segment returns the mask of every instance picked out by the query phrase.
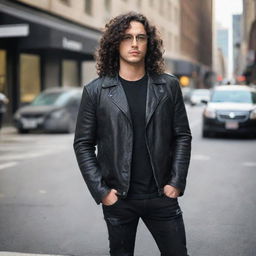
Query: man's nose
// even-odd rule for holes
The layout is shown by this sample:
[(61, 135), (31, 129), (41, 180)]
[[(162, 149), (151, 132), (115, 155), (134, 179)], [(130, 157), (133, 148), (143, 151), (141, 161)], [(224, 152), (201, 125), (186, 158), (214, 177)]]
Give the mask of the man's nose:
[(138, 44), (137, 39), (134, 35), (132, 42), (132, 46), (137, 46)]

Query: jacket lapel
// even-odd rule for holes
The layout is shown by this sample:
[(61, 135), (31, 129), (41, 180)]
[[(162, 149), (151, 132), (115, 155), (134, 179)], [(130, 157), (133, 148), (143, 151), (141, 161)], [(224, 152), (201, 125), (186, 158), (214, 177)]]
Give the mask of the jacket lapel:
[(132, 121), (130, 113), (127, 99), (123, 88), (117, 76), (115, 77), (106, 77), (102, 85), (103, 88), (109, 88), (109, 91), (108, 96), (112, 101), (124, 114), (130, 122), (132, 125)]
[(148, 83), (147, 97), (146, 104), (146, 128), (152, 116), (156, 109), (159, 104), (166, 96), (165, 90), (163, 86), (166, 82), (165, 80), (158, 76), (149, 76)]
[[(166, 96), (165, 90), (163, 86), (166, 82), (164, 79), (159, 76), (148, 76), (148, 86), (147, 90), (146, 109), (146, 126), (147, 126), (152, 116), (156, 109), (159, 104)], [(104, 82), (103, 80), (102, 88), (109, 88), (108, 96), (117, 107), (122, 111), (129, 121), (132, 126), (132, 121), (128, 103), (124, 90), (117, 76), (115, 77), (105, 77)]]

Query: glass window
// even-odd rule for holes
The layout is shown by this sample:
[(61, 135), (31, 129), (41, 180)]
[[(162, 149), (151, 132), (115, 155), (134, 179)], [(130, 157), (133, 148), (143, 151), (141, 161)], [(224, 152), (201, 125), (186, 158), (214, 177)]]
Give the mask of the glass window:
[(85, 0), (85, 10), (86, 14), (91, 15), (92, 15), (92, 0)]
[(70, 0), (59, 0), (60, 2), (64, 4), (69, 6), (70, 4)]
[(62, 106), (66, 104), (71, 97), (73, 93), (71, 92), (47, 92), (40, 94), (32, 103), (32, 105), (37, 106), (44, 106), (49, 105)]
[(170, 32), (168, 32), (168, 47), (171, 51), (172, 49), (172, 33)]
[(168, 9), (167, 14), (167, 16), (170, 21), (174, 20), (173, 19), (172, 14), (172, 4), (169, 0), (168, 2), (168, 6), (167, 11)]
[(210, 96), (210, 91), (207, 89), (194, 89), (196, 90), (192, 91), (192, 95), (199, 96)]
[(111, 1), (109, 0), (105, 0), (105, 9), (107, 13), (110, 13), (111, 11)]
[(211, 102), (227, 102), (244, 103), (252, 103), (252, 97), (250, 92), (249, 91), (235, 90), (230, 90), (224, 91), (215, 91), (213, 94)]
[(138, 8), (141, 8), (141, 0), (137, 0), (137, 4)]
[(0, 50), (0, 92), (5, 93), (3, 94), (7, 94), (6, 79), (6, 51), (4, 50)]
[(40, 92), (41, 88), (40, 73), (40, 57), (39, 55), (27, 54), (20, 54), (20, 102), (23, 103), (28, 103), (32, 101)]
[(162, 15), (164, 12), (164, 1), (161, 1), (159, 4), (159, 13)]
[(32, 105), (37, 106), (54, 105), (56, 101), (60, 95), (60, 93), (43, 93), (41, 94), (37, 97), (36, 98), (32, 103)]
[(79, 86), (79, 66), (77, 61), (71, 60), (63, 60), (62, 63), (62, 86), (76, 87)]

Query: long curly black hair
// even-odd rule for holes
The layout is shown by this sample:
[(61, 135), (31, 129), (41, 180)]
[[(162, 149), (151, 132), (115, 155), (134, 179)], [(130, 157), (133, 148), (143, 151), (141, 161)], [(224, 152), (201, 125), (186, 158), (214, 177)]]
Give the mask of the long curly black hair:
[(125, 32), (129, 27), (131, 21), (135, 21), (139, 22), (143, 24), (148, 37), (147, 44), (147, 52), (145, 58), (145, 67), (146, 71), (150, 74), (160, 74), (164, 72), (163, 47), (163, 42), (158, 35), (156, 27), (149, 24), (149, 22), (145, 16), (139, 13), (133, 12), (129, 12), (129, 13), (117, 16), (109, 21), (105, 26), (105, 30), (101, 39), (99, 47), (96, 52), (96, 66), (97, 72), (100, 77), (105, 76), (114, 76), (118, 73), (119, 69), (119, 45), (123, 37)]

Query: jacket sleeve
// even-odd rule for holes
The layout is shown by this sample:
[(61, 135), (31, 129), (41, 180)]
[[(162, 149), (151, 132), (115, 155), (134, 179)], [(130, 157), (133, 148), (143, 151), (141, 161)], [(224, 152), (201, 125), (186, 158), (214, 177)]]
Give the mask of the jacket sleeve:
[(187, 116), (185, 107), (180, 86), (178, 81), (175, 77), (174, 84), (175, 84), (174, 89), (175, 89), (173, 94), (174, 96), (174, 111), (173, 128), (175, 140), (173, 159), (172, 166), (172, 175), (169, 184), (181, 190), (180, 196), (182, 196), (184, 192), (186, 185), (186, 179), (188, 171), (190, 161), (191, 149), (191, 142), (192, 138)]
[(97, 130), (96, 107), (96, 103), (94, 103), (87, 90), (85, 85), (83, 92), (80, 106), (77, 119), (76, 129), (75, 133), (74, 144), (73, 144), (78, 164), (83, 177), (87, 185), (89, 190), (97, 204), (101, 202), (103, 197), (107, 195), (110, 190), (103, 181), (101, 171), (98, 164), (95, 152)]

